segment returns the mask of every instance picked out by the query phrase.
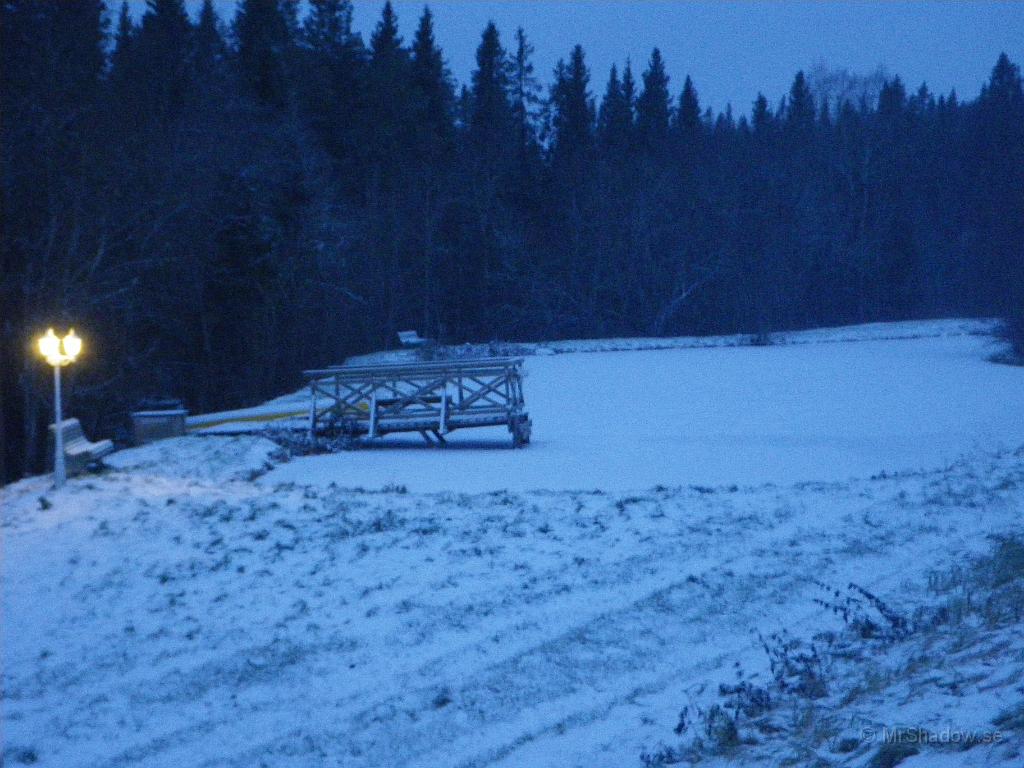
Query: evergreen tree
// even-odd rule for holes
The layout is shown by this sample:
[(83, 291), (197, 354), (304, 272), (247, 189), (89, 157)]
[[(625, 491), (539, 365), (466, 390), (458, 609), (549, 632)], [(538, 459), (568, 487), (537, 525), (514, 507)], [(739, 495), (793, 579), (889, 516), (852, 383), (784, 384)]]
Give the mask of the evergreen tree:
[(637, 100), (637, 132), (640, 140), (649, 150), (661, 147), (668, 133), (670, 113), (669, 81), (659, 49), (655, 48), (652, 52), (648, 67), (642, 75), (643, 88)]
[(935, 101), (926, 83), (922, 82), (911, 101), (911, 110), (919, 117), (920, 117), (932, 111), (935, 106)]
[(114, 39), (114, 45), (111, 57), (111, 69), (114, 77), (128, 68), (128, 60), (131, 54), (131, 47), (137, 30), (132, 19), (127, 1), (121, 3)]
[(451, 78), (444, 61), (442, 52), (436, 43), (433, 28), (433, 17), (428, 7), (421, 16), (412, 47), (412, 82), (416, 91), (417, 107), (415, 121), (422, 138), (421, 142), (422, 150), (428, 153), (446, 152), (452, 149), (454, 123), (453, 122), (454, 96)]
[(699, 133), (701, 125), (699, 100), (691, 79), (687, 74), (679, 99), (679, 103), (675, 116), (675, 125), (678, 133), (684, 136), (691, 137)]
[(516, 32), (516, 50), (510, 61), (510, 95), (512, 106), (512, 116), (515, 127), (520, 158), (522, 163), (529, 163), (536, 147), (536, 115), (540, 100), (540, 86), (534, 74), (534, 67), (532, 60), (534, 49), (527, 38), (524, 30), (520, 27)]
[(252, 94), (261, 106), (279, 108), (285, 105), (290, 87), (289, 78), (290, 62), (294, 45), (294, 26), (295, 12), (293, 4), (288, 0), (241, 0), (234, 22), (234, 32), (237, 43), (237, 56), (243, 79)]
[(552, 91), (553, 113), (553, 155), (555, 163), (565, 166), (574, 175), (582, 171), (584, 164), (588, 162), (593, 136), (594, 110), (588, 89), (589, 75), (582, 47), (577, 44), (572, 51), (568, 66), (560, 61), (556, 71), (556, 80)]
[(503, 140), (508, 134), (512, 121), (512, 112), (509, 100), (509, 85), (507, 59), (496, 26), (491, 22), (486, 27), (476, 53), (477, 68), (472, 73), (470, 128), (470, 138), (479, 149), (491, 148), (485, 154), (492, 154), (498, 150), (495, 143)]
[(832, 119), (830, 101), (828, 96), (824, 95), (821, 99), (819, 108), (818, 123), (821, 128), (826, 129), (831, 127)]
[(411, 59), (399, 33), (397, 17), (390, 2), (385, 2), (379, 22), (371, 35), (367, 77), (367, 97), (369, 106), (363, 124), (363, 142), (371, 161), (388, 172), (399, 172), (405, 155), (413, 151), (413, 138), (416, 132), (412, 122), (415, 110), (413, 101)]
[(633, 118), (631, 106), (618, 75), (617, 67), (613, 64), (610, 71), (608, 83), (600, 107), (598, 121), (598, 134), (602, 148), (611, 153), (624, 151), (629, 145), (633, 126)]
[[(1009, 109), (1020, 108), (1022, 96), (1022, 82), (1020, 68), (1011, 62), (1006, 53), (1001, 52), (993, 69), (988, 83), (983, 86), (981, 94), (981, 102), (1000, 103)], [(950, 100), (955, 102), (955, 91)]]
[(347, 188), (351, 191), (358, 189), (356, 156), (359, 152), (361, 123), (366, 117), (363, 76), (365, 52), (360, 37), (351, 30), (352, 8), (350, 0), (314, 0), (304, 21), (302, 37), (304, 46), (302, 88), (302, 102), (311, 125), (327, 151), (342, 164)]
[(223, 60), (226, 52), (226, 46), (220, 28), (220, 23), (213, 6), (212, 0), (203, 0), (197, 25), (195, 31), (195, 48), (194, 52), (196, 71), (208, 75), (213, 68)]
[(381, 17), (372, 34), (370, 44), (371, 60), (379, 66), (393, 66), (398, 62), (403, 62), (407, 54), (403, 46), (403, 42), (398, 30), (398, 19), (389, 0), (383, 6)]
[(774, 122), (773, 116), (769, 108), (766, 97), (761, 93), (759, 93), (753, 105), (751, 123), (756, 134), (765, 134), (770, 130)]
[(885, 82), (879, 94), (878, 113), (884, 117), (891, 118), (902, 114), (906, 105), (906, 92), (903, 84), (898, 75), (891, 80)]
[(146, 77), (136, 82), (135, 87), (141, 93), (142, 108), (150, 118), (162, 122), (181, 112), (192, 80), (192, 28), (182, 0), (149, 0), (134, 45), (136, 54), (145, 64)]
[[(981, 260), (987, 284), (999, 286), (995, 290), (1001, 306), (999, 314), (1007, 318), (1011, 326), (1024, 328), (1024, 265), (1020, 245), (1024, 228), (1024, 88), (1019, 67), (1011, 62), (1006, 53), (1001, 53), (977, 102), (977, 109), (970, 122), (972, 136), (968, 145), (970, 172), (974, 193), (968, 206), (970, 226), (987, 255)], [(952, 94), (949, 103), (957, 105)]]
[[(107, 38), (103, 5), (98, 0), (50, 1), (12, 0), (0, 4), (0, 174), (2, 181), (2, 225), (0, 229), (0, 384), (0, 482), (37, 470), (43, 459), (49, 401), (34, 358), (25, 354), (25, 342), (33, 330), (58, 318), (99, 320), (105, 311), (115, 313), (113, 302), (104, 301), (109, 272), (100, 269), (94, 255), (104, 246), (95, 220), (102, 212), (98, 191), (111, 182), (105, 178), (102, 86)], [(101, 375), (111, 372), (98, 362), (91, 368)]]
[(785, 109), (785, 124), (787, 128), (799, 130), (808, 130), (813, 127), (815, 116), (815, 110), (814, 101), (805, 77), (803, 71), (799, 71), (795, 77), (791, 87)]
[(319, 55), (332, 59), (342, 58), (350, 44), (352, 33), (352, 7), (351, 0), (309, 0), (310, 7), (303, 23), (303, 33), (306, 44)]
[(630, 60), (627, 58), (622, 77), (622, 90), (624, 101), (628, 108), (631, 123), (635, 128), (636, 113), (637, 91)]

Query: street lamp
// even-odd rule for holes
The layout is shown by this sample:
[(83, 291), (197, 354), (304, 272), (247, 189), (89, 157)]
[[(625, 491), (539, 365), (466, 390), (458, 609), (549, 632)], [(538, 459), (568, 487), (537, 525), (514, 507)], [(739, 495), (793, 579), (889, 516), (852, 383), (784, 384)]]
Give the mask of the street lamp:
[(54, 370), (55, 402), (55, 425), (54, 429), (55, 449), (54, 485), (59, 488), (65, 484), (66, 474), (62, 427), (61, 379), (60, 372), (62, 367), (73, 362), (82, 350), (82, 339), (75, 335), (74, 329), (70, 329), (67, 335), (62, 339), (57, 336), (51, 327), (38, 341), (39, 351)]

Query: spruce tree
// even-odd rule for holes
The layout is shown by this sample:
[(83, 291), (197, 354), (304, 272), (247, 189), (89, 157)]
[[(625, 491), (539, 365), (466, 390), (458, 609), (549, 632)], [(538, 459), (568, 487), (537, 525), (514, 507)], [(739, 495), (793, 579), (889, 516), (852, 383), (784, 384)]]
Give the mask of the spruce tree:
[(319, 55), (334, 59), (341, 58), (350, 44), (352, 19), (352, 7), (351, 0), (309, 0), (309, 10), (303, 22), (303, 34), (306, 44)]
[(241, 0), (234, 22), (234, 31), (237, 42), (237, 54), (242, 76), (250, 92), (261, 106), (281, 109), (286, 103), (290, 86), (289, 73), (294, 44), (294, 10), (288, 0)]
[(383, 7), (381, 17), (372, 33), (370, 43), (371, 59), (376, 62), (378, 66), (389, 66), (396, 62), (405, 58), (406, 54), (398, 28), (398, 20), (390, 0), (388, 0)]
[(981, 97), (982, 101), (990, 101), (1001, 102), (1009, 106), (1019, 106), (1022, 98), (1022, 81), (1020, 69), (1017, 65), (1013, 64), (1005, 52), (1001, 52), (992, 70), (989, 81), (982, 88)]
[[(512, 113), (509, 98), (509, 85), (507, 58), (500, 41), (500, 35), (494, 23), (490, 22), (485, 29), (476, 53), (477, 68), (472, 73), (470, 132), (471, 139), (479, 148), (483, 148), (506, 137), (512, 122)], [(492, 145), (488, 153), (493, 153), (497, 148)]]
[(517, 144), (521, 163), (529, 162), (529, 158), (536, 146), (536, 114), (540, 101), (540, 86), (534, 74), (532, 59), (534, 48), (529, 42), (522, 27), (518, 27), (516, 33), (516, 50), (509, 63), (510, 73), (510, 97), (512, 105), (512, 116), (517, 137)]
[(668, 133), (670, 113), (669, 80), (659, 48), (654, 48), (648, 66), (642, 76), (643, 88), (637, 100), (637, 130), (639, 141), (649, 149), (657, 149), (664, 146), (664, 141)]
[[(975, 230), (985, 244), (984, 249), (989, 254), (982, 262), (986, 277), (1001, 305), (1000, 313), (1019, 333), (1024, 326), (1024, 259), (1021, 255), (1021, 243), (1024, 230), (1024, 85), (1020, 70), (1005, 53), (1001, 53), (976, 104), (976, 111), (968, 120), (971, 127), (970, 167), (976, 193), (968, 207)], [(1018, 335), (1016, 342), (1020, 345), (1022, 340)]]
[(342, 164), (346, 187), (351, 191), (358, 188), (357, 148), (360, 142), (360, 124), (366, 117), (363, 82), (364, 52), (361, 39), (351, 28), (352, 8), (350, 0), (313, 0), (303, 24), (303, 70), (301, 81), (302, 102), (311, 125), (327, 151)]
[(774, 119), (765, 96), (759, 92), (753, 105), (751, 123), (756, 134), (765, 134), (770, 130), (774, 122)]
[(803, 71), (799, 71), (794, 78), (785, 107), (785, 123), (787, 128), (801, 130), (808, 130), (813, 127), (815, 116), (815, 110), (814, 101)]
[(695, 88), (689, 75), (685, 79), (684, 86), (679, 98), (679, 104), (675, 114), (675, 124), (677, 132), (682, 136), (691, 138), (699, 133), (701, 125), (699, 99)]
[(635, 81), (632, 72), (631, 61), (627, 58), (622, 77), (622, 91), (625, 104), (628, 109), (631, 125), (635, 127), (636, 109), (637, 93)]
[(134, 85), (141, 91), (143, 108), (150, 117), (161, 122), (180, 113), (191, 85), (193, 72), (192, 29), (183, 0), (148, 0), (135, 43), (136, 54), (145, 64), (146, 76)]
[(891, 118), (898, 116), (902, 113), (906, 105), (906, 92), (901, 79), (897, 76), (885, 82), (879, 94), (878, 111), (881, 116)]
[(390, 175), (400, 173), (404, 154), (415, 152), (413, 139), (416, 129), (413, 120), (415, 110), (413, 99), (410, 56), (399, 33), (397, 17), (390, 2), (386, 2), (379, 20), (371, 36), (366, 87), (368, 107), (363, 124), (363, 142), (371, 160)]
[[(55, 1), (8, 0), (0, 5), (0, 177), (3, 183), (0, 232), (0, 480), (39, 470), (45, 448), (47, 388), (38, 385), (36, 360), (26, 352), (25, 342), (38, 326), (62, 315), (86, 323), (103, 320), (103, 309), (114, 310), (104, 299), (106, 271), (83, 268), (105, 244), (97, 232), (97, 219), (105, 213), (101, 205), (112, 185), (103, 166), (110, 137), (103, 129), (102, 79), (106, 58), (106, 20), (100, 0)], [(69, 394), (71, 412), (80, 414), (73, 389)], [(105, 373), (102, 360), (89, 365), (92, 371)]]
[(114, 38), (114, 45), (111, 55), (111, 65), (112, 77), (116, 77), (127, 68), (133, 40), (137, 31), (131, 16), (127, 2), (121, 2)]
[(601, 146), (609, 153), (621, 152), (628, 146), (632, 128), (632, 113), (618, 75), (617, 65), (613, 64), (610, 71), (609, 78), (599, 111), (598, 122), (598, 135)]
[(560, 63), (556, 71), (556, 82), (553, 88), (552, 97), (554, 111), (553, 120), (554, 135), (553, 154), (556, 163), (564, 163), (572, 166), (574, 172), (580, 171), (588, 158), (593, 136), (594, 110), (588, 89), (589, 75), (582, 47), (577, 44), (572, 51), (568, 65)]
[(203, 0), (197, 25), (195, 31), (194, 59), (197, 72), (208, 74), (218, 63), (222, 61), (226, 52), (226, 46), (221, 33), (219, 21), (213, 6), (212, 0)]
[(435, 40), (433, 28), (433, 16), (428, 8), (424, 8), (412, 45), (412, 82), (415, 89), (416, 113), (415, 119), (422, 143), (421, 150), (429, 155), (438, 152), (451, 151), (454, 138), (453, 129), (454, 94), (451, 78), (444, 61), (442, 52)]

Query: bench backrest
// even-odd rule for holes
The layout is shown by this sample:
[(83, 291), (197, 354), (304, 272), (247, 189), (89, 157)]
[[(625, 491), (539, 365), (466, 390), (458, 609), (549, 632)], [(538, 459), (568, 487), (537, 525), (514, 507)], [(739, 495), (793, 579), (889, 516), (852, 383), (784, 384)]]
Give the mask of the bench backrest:
[(62, 430), (64, 442), (69, 442), (77, 440), (86, 440), (80, 422), (76, 417), (63, 420), (59, 425), (50, 425), (49, 430), (54, 433), (57, 428)]
[(398, 331), (397, 334), (400, 342), (403, 346), (410, 347), (420, 346), (426, 343), (426, 340), (419, 336), (418, 332), (414, 330), (408, 330), (404, 331)]

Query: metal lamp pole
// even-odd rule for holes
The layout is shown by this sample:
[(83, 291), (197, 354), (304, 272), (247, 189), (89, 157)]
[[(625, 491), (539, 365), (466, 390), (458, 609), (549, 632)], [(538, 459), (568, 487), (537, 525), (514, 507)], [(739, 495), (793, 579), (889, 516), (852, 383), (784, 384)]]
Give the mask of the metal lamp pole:
[(71, 328), (64, 338), (58, 338), (51, 327), (45, 335), (39, 338), (38, 345), (40, 352), (54, 370), (55, 408), (54, 441), (54, 484), (58, 489), (66, 483), (66, 467), (64, 451), (64, 437), (62, 427), (62, 401), (61, 368), (73, 362), (81, 351), (82, 341)]
[(55, 453), (54, 484), (58, 489), (66, 483), (66, 466), (64, 452), (64, 445), (62, 421), (61, 364), (53, 365), (55, 394)]

